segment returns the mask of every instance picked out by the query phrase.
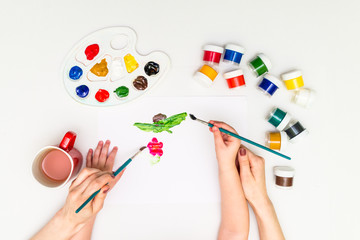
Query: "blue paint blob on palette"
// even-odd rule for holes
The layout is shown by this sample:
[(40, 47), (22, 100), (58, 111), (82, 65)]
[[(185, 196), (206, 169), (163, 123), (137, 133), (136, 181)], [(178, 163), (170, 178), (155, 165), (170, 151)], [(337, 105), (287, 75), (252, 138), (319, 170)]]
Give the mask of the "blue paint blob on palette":
[(81, 68), (77, 66), (74, 66), (70, 69), (69, 74), (69, 78), (73, 80), (77, 80), (80, 79), (83, 73), (82, 69)]
[(83, 98), (87, 97), (89, 93), (89, 91), (90, 91), (88, 86), (84, 85), (81, 85), (76, 88), (76, 93), (78, 97)]
[[(67, 56), (63, 68), (63, 79), (66, 90), (73, 99), (84, 104), (96, 106), (109, 106), (125, 104), (141, 97), (148, 93), (162, 81), (170, 68), (170, 58), (164, 52), (158, 51), (151, 52), (147, 55), (140, 55), (136, 50), (136, 46), (137, 36), (134, 30), (128, 27), (109, 27), (92, 33), (77, 43)], [(129, 89), (129, 93), (126, 97), (115, 90), (120, 87), (124, 87)]]

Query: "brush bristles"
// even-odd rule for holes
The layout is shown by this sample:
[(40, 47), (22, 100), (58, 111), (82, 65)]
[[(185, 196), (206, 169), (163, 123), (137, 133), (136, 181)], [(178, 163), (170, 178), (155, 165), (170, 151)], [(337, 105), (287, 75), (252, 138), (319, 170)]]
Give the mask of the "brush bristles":
[(192, 114), (190, 114), (190, 118), (193, 120), (197, 120), (197, 118)]

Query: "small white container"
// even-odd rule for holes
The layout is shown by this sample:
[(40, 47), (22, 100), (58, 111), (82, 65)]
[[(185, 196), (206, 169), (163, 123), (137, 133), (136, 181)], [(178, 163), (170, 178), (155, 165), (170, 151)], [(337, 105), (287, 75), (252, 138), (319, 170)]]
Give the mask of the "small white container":
[(291, 101), (298, 105), (303, 107), (306, 108), (310, 107), (313, 103), (316, 95), (316, 93), (310, 89), (304, 88), (303, 88), (296, 91)]
[(278, 166), (274, 167), (275, 182), (275, 186), (281, 189), (292, 189), (293, 187), (293, 181), (295, 173), (295, 171), (292, 167), (286, 166)]

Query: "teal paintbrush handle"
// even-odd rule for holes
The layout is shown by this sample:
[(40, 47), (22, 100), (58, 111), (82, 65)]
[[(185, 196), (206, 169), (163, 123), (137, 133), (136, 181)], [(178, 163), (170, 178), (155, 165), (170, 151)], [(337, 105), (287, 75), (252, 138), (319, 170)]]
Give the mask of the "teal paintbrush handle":
[[(291, 160), (291, 158), (285, 155), (273, 150), (255, 142), (243, 137), (236, 134), (225, 129), (221, 128), (219, 128), (220, 131), (234, 137), (251, 144), (265, 150), (277, 155), (284, 158), (288, 160)], [(213, 127), (214, 125), (210, 123), (208, 123), (209, 128), (210, 127)]]
[(76, 211), (74, 212), (76, 213), (80, 212), (96, 195), (102, 190), (100, 189), (98, 190), (91, 195)]
[[(95, 196), (99, 193), (101, 189), (100, 189), (95, 192), (74, 212), (76, 213), (80, 212)], [(129, 159), (123, 164), (113, 173), (115, 177), (116, 176), (123, 170), (123, 169), (127, 167), (127, 166), (132, 160), (131, 158)]]
[(131, 158), (129, 159), (122, 165), (114, 172), (114, 176), (117, 176), (122, 170), (128, 166), (128, 164), (133, 160)]

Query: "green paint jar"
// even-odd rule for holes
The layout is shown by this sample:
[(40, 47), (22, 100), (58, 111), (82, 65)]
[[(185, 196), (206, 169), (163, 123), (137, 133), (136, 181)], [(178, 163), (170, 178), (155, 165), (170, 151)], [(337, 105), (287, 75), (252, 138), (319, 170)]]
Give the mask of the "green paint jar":
[(268, 117), (268, 122), (274, 126), (280, 131), (282, 131), (287, 126), (291, 119), (291, 115), (286, 112), (285, 112), (278, 108), (274, 108), (270, 113)]
[(251, 61), (248, 64), (253, 73), (258, 77), (268, 72), (270, 72), (269, 71), (271, 67), (271, 62), (268, 57), (267, 58), (264, 54), (260, 53)]

